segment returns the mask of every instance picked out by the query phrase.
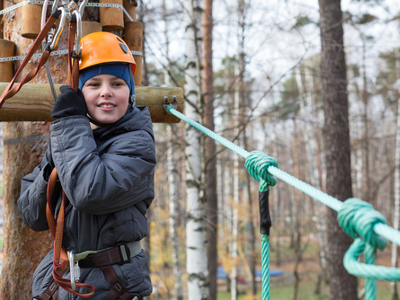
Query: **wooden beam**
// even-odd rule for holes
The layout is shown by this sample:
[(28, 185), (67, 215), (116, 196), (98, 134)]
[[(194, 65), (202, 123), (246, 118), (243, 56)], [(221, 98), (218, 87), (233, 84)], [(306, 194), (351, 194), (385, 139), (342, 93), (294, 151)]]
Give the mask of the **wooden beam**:
[[(25, 84), (15, 96), (6, 101), (0, 111), (0, 121), (54, 121), (50, 114), (54, 101), (49, 84)], [(179, 123), (180, 119), (172, 115), (166, 113), (163, 107), (164, 96), (168, 96), (169, 101), (172, 102), (173, 96), (177, 97), (178, 106), (177, 110), (183, 113), (184, 102), (182, 89), (177, 87), (135, 87), (136, 101), (136, 106), (147, 106), (150, 112), (153, 123)], [(0, 94), (4, 91), (8, 84), (0, 81)], [(60, 85), (56, 83), (55, 87), (58, 95)]]

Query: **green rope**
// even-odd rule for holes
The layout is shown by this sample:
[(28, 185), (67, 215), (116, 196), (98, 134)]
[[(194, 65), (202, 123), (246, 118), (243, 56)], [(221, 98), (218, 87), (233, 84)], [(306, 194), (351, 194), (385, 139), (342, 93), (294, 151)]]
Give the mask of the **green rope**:
[(263, 192), (264, 191), (268, 191), (269, 187), (276, 185), (277, 181), (271, 174), (267, 171), (270, 166), (278, 167), (278, 163), (277, 163), (276, 159), (266, 155), (262, 152), (258, 151), (254, 151), (249, 154), (246, 159), (245, 164), (246, 168), (251, 176), (260, 182), (260, 186), (259, 191)]
[[(175, 110), (170, 105), (168, 108), (169, 112), (186, 122), (246, 159), (245, 165), (249, 173), (256, 179), (260, 181), (260, 190), (267, 191), (269, 186), (276, 184), (275, 176), (338, 212), (338, 221), (347, 234), (354, 238), (355, 240), (346, 253), (344, 259), (344, 266), (349, 273), (357, 276), (367, 278), (366, 287), (366, 300), (376, 299), (376, 279), (394, 281), (400, 281), (400, 269), (381, 266), (375, 266), (375, 255), (376, 249), (384, 249), (387, 245), (385, 238), (400, 246), (400, 232), (391, 227), (386, 224), (386, 219), (382, 214), (375, 210), (370, 204), (358, 199), (349, 199), (343, 202), (323, 192), (279, 169), (276, 160), (261, 152), (255, 151), (250, 153), (227, 140)], [(366, 264), (358, 262), (359, 256), (365, 251), (366, 259)], [(269, 246), (268, 241), (264, 241), (267, 245), (262, 261), (267, 257), (269, 258)], [(263, 300), (265, 292), (269, 295), (269, 275), (267, 275), (268, 279), (268, 290), (263, 291)], [(263, 271), (263, 279), (269, 270), (269, 263), (265, 273)]]
[(269, 274), (270, 270), (269, 265), (269, 236), (262, 233), (261, 237), (262, 261), (262, 298), (263, 300), (267, 299), (269, 300), (270, 298), (270, 278)]
[[(376, 279), (372, 278), (366, 278), (365, 289), (365, 295), (364, 299), (367, 300), (373, 300), (377, 299), (377, 294), (376, 292), (377, 288)], [(365, 249), (364, 252), (365, 259), (365, 263), (371, 265), (375, 265), (376, 255), (376, 249), (371, 246), (371, 245), (367, 244)]]

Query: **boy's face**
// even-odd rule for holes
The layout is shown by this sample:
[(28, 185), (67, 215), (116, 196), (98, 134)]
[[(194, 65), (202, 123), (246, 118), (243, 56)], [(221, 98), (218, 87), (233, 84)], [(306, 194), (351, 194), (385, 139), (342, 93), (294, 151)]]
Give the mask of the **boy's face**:
[(113, 75), (102, 74), (93, 77), (86, 81), (82, 88), (82, 92), (84, 96), (90, 117), (96, 121), (104, 124), (108, 124), (116, 122), (125, 115), (129, 102), (130, 92), (129, 87), (126, 82), (122, 79)]

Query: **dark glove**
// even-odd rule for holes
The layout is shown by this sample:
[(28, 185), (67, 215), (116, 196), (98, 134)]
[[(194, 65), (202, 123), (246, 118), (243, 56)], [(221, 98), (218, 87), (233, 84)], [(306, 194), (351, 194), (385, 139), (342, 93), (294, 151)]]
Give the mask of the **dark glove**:
[(87, 116), (87, 108), (84, 97), (80, 89), (76, 92), (70, 87), (66, 85), (60, 86), (60, 94), (57, 98), (52, 110), (50, 112), (51, 116), (56, 119), (64, 117), (72, 116), (77, 115), (82, 115)]

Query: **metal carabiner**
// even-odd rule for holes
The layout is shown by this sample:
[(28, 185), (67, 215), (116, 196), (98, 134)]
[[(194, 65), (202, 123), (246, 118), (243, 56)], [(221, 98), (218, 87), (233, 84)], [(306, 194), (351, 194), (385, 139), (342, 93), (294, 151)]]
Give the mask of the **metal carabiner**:
[(76, 10), (71, 14), (76, 16), (77, 28), (76, 34), (75, 49), (75, 55), (79, 55), (80, 51), (80, 41), (82, 34), (82, 22), (80, 10)]
[(69, 265), (70, 269), (70, 277), (71, 287), (73, 291), (76, 291), (75, 280), (75, 268), (74, 255), (74, 251), (72, 250), (68, 252)]
[(45, 0), (42, 8), (41, 23), (41, 28), (43, 28), (46, 22), (47, 11), (49, 0)]
[(58, 41), (63, 30), (65, 24), (66, 14), (65, 10), (62, 6), (58, 9), (61, 10), (61, 17), (58, 29), (54, 36), (49, 48), (50, 51), (54, 50), (57, 45)]
[(82, 17), (85, 8), (88, 2), (88, 0), (84, 0), (79, 7), (79, 12)]
[(54, 13), (58, 8), (58, 6), (59, 0), (54, 0), (52, 7), (52, 13)]
[(72, 16), (72, 13), (78, 5), (78, 0), (71, 0), (70, 2), (66, 1), (63, 0), (63, 4), (67, 15), (67, 18), (70, 20)]

